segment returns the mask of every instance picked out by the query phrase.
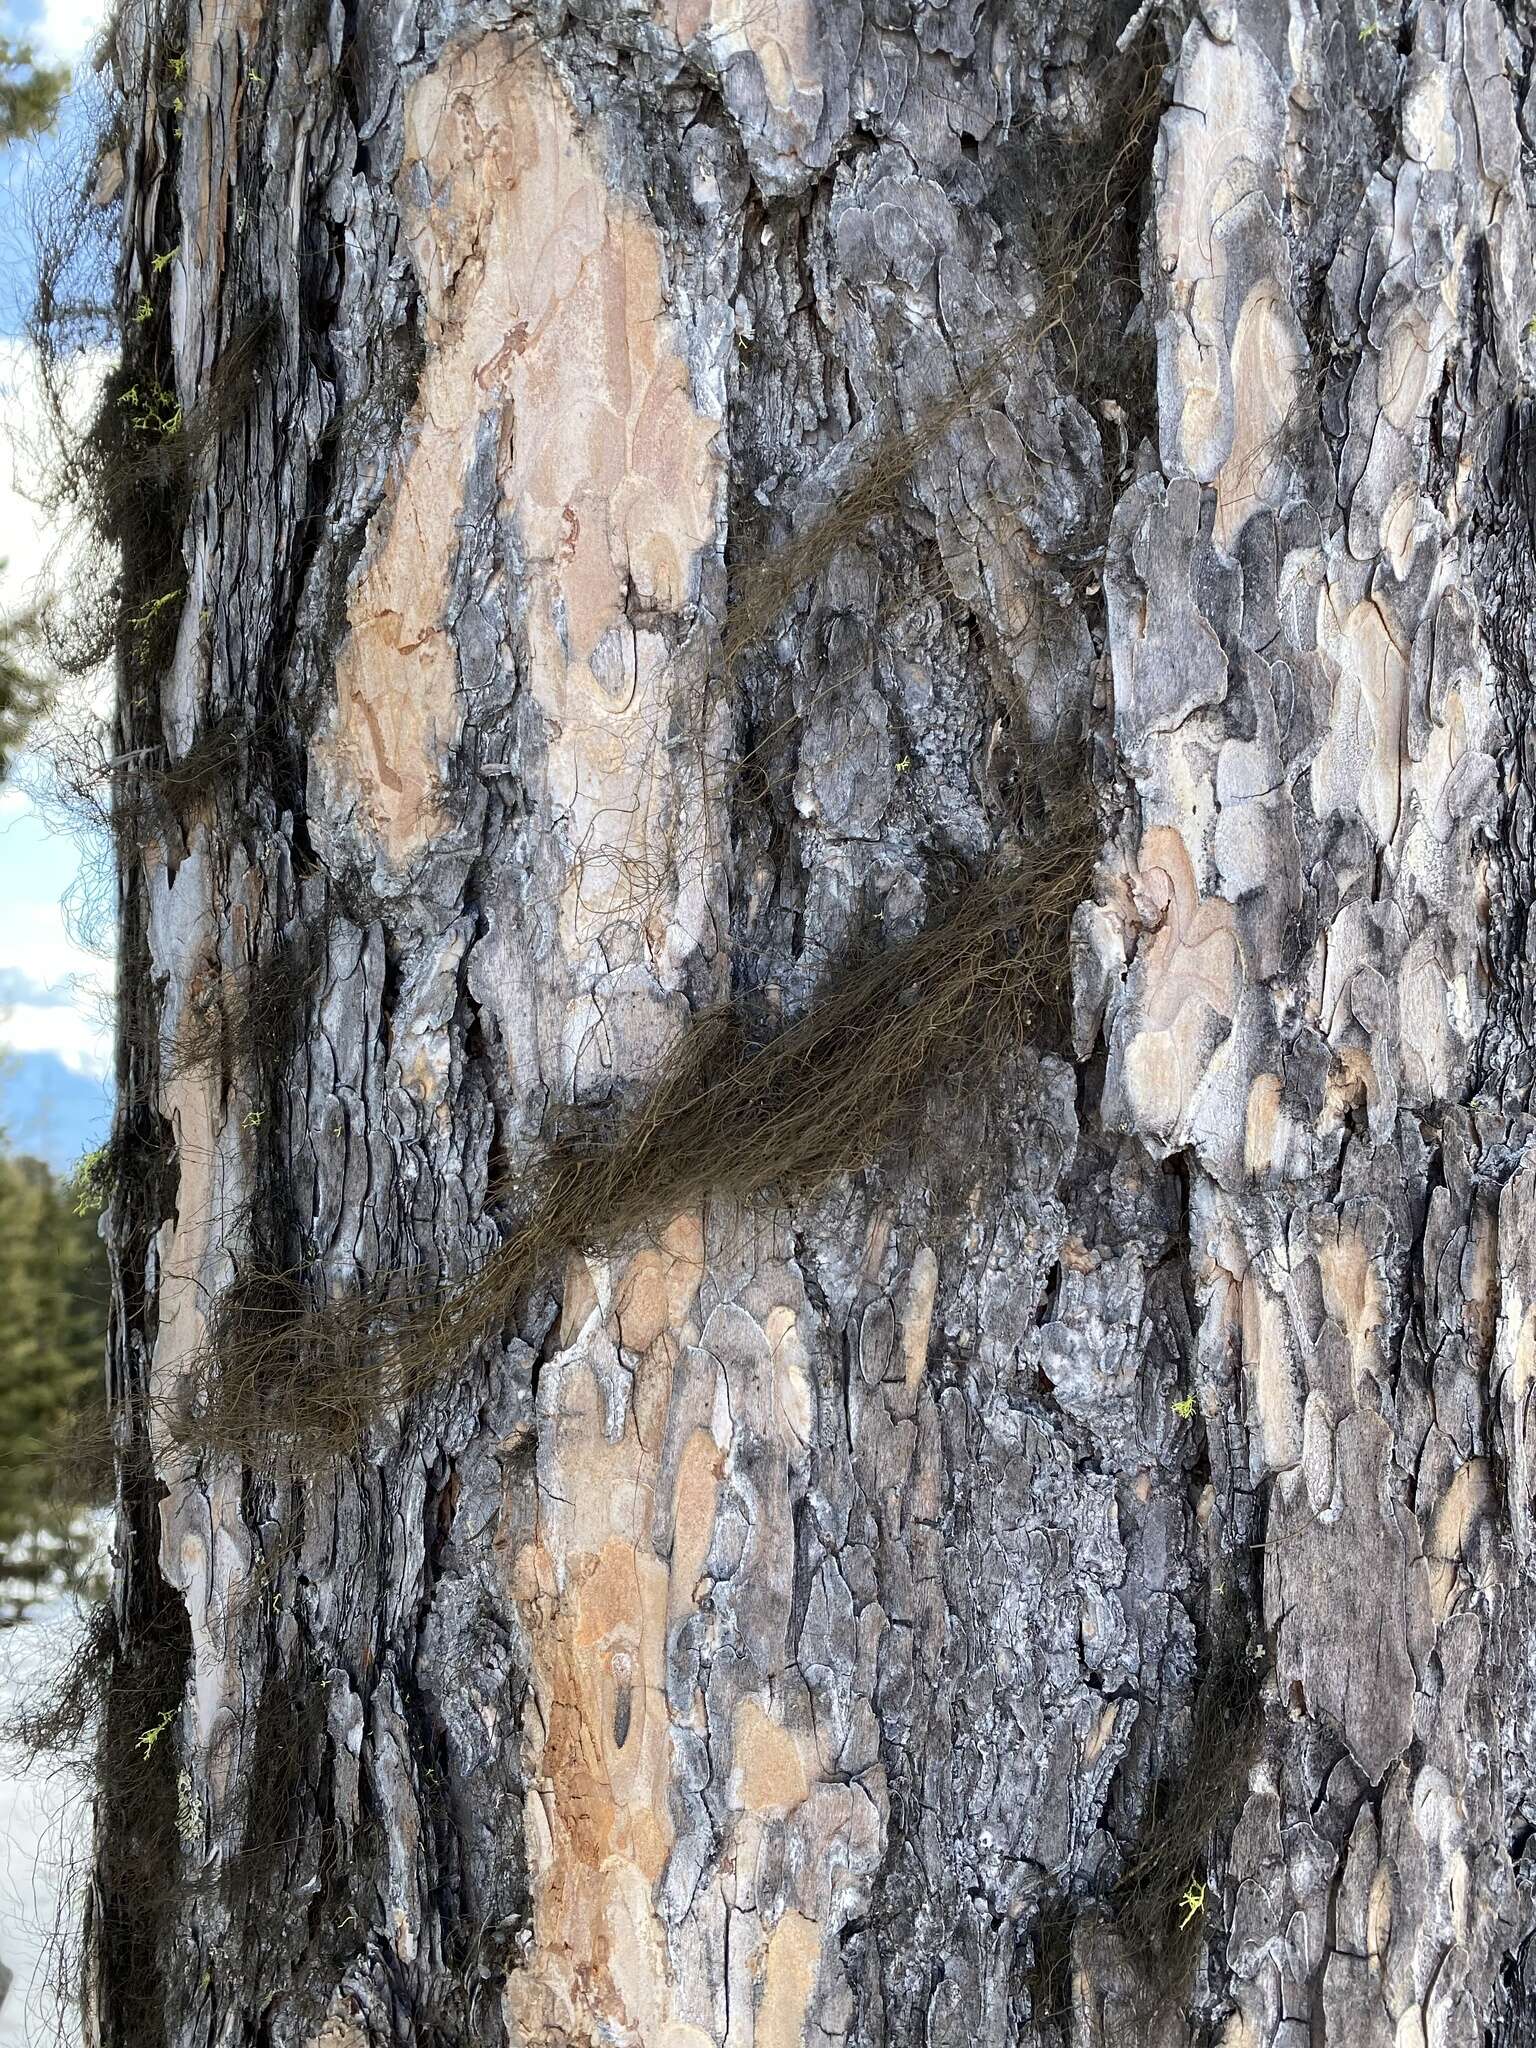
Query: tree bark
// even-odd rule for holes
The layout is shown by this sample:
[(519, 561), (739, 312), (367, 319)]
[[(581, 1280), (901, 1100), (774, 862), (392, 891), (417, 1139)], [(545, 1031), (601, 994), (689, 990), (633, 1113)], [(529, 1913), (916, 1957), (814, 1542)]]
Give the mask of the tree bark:
[[(92, 1989), (103, 2042), (800, 2048), (1218, 2041), (1232, 2048), (1533, 2040), (1532, 1376), (1536, 1374), (1532, 693), (1531, 23), (1474, 0), (1382, 8), (1261, 0), (1104, 20), (1095, 6), (666, 0), (643, 8), (212, 0), (145, 14), (118, 22), (125, 336), (201, 436), (173, 543), (175, 644), (151, 665), (127, 631), (116, 736), (125, 780), (163, 773), (121, 870), (123, 1000), (112, 1373), (127, 1418), (115, 1600), (123, 1642), (172, 1642), (175, 1843), (158, 1886), (100, 1841)], [(254, 1270), (302, 1275), (317, 1304), (391, 1273), (463, 1275), (498, 1242), (497, 1187), (534, 1164), (568, 1112), (636, 1103), (687, 1020), (728, 998), (794, 1019), (841, 964), (920, 931), (957, 878), (1040, 838), (1064, 774), (1090, 786), (1102, 854), (1070, 931), (1071, 1041), (1040, 1035), (908, 1148), (791, 1201), (691, 1203), (544, 1276), (508, 1333), (319, 1470), (213, 1455), (168, 1425), (229, 1289)], [(296, 958), (281, 1005), (247, 993)]]

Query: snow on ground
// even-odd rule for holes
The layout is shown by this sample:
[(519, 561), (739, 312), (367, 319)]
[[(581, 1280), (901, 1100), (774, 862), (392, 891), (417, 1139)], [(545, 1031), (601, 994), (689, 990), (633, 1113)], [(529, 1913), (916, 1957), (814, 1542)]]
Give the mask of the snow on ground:
[[(78, 1869), (88, 1845), (88, 1803), (81, 1774), (54, 1758), (37, 1763), (0, 1744), (0, 1960), (13, 1976), (0, 2008), (0, 2048), (71, 2048), (82, 2039), (77, 2018), (57, 2000), (55, 1941), (69, 1871)], [(28, 1605), (21, 1619), (0, 1630), (0, 1722), (37, 1697), (66, 1657), (89, 1605), (56, 1584)], [(0, 1605), (8, 1606), (23, 1588), (0, 1579)], [(98, 1516), (103, 1542), (108, 1517)]]

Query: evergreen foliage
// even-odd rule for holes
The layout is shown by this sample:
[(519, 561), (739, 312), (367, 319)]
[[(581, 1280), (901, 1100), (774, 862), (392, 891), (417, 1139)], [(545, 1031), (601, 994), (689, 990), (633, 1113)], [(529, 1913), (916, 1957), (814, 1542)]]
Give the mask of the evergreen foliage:
[[(38, 134), (54, 125), (71, 76), (67, 67), (39, 64), (30, 45), (0, 35), (0, 149)], [(38, 665), (38, 618), (28, 613), (0, 618), (0, 778), (7, 772), (11, 755), (47, 701), (47, 683)]]
[(76, 1188), (61, 1182), (36, 1159), (0, 1153), (0, 1565), (14, 1572), (19, 1541), (37, 1529), (64, 1533), (79, 1510), (100, 1495), (100, 1479), (87, 1462), (71, 1457), (71, 1444), (99, 1442), (105, 1399), (103, 1365), (109, 1283), (105, 1251), (96, 1232), (99, 1203), (85, 1179)]
[(68, 67), (39, 65), (30, 46), (0, 36), (0, 147), (33, 136), (52, 125), (70, 80)]
[(40, 662), (39, 617), (33, 612), (0, 618), (0, 780), (8, 771), (12, 754), (22, 743), (35, 719), (46, 707), (50, 693), (45, 671)]

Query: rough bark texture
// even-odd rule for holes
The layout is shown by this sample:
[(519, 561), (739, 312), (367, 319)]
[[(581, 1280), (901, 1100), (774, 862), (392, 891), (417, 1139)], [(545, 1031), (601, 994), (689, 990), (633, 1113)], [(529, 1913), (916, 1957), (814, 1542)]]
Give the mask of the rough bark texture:
[[(116, 1381), (153, 1450), (125, 1467), (117, 1600), (126, 1636), (183, 1615), (191, 1653), (171, 1730), (180, 1866), (136, 1901), (104, 1848), (94, 1977), (104, 2041), (754, 2048), (1213, 2041), (1244, 2048), (1531, 2042), (1534, 2004), (1536, 1163), (1531, 714), (1536, 605), (1528, 24), (1481, 0), (1259, 0), (1156, 12), (1125, 44), (1089, 0), (683, 0), (520, 9), (458, 0), (176, 0), (122, 20), (124, 307), (153, 302), (175, 400), (195, 418), (237, 337), (261, 337), (249, 401), (198, 452), (167, 659), (124, 667), (119, 750), (175, 763), (213, 729), (244, 736), (218, 778), (124, 858), (122, 1124), (142, 1165), (116, 1192)], [(954, 878), (1039, 827), (1038, 763), (1092, 779), (1104, 858), (1072, 931), (1073, 1043), (1033, 1045), (930, 1146), (790, 1206), (705, 1204), (550, 1274), (515, 1332), (319, 1476), (264, 1476), (176, 1444), (159, 1419), (242, 1272), (303, 1269), (318, 1299), (385, 1271), (463, 1272), (498, 1239), (493, 1186), (533, 1157), (567, 1107), (632, 1100), (688, 1016), (732, 993), (794, 1017), (838, 961), (916, 931)], [(827, 547), (728, 669), (721, 634), (759, 564), (835, 510), (904, 432), (909, 458), (878, 518)], [(212, 1060), (175, 1057), (203, 1012), (296, 952), (317, 969)], [(1184, 1923), (1195, 1968), (1169, 1988), (1142, 1930)], [(1060, 220), (1111, 208), (1080, 276)]]

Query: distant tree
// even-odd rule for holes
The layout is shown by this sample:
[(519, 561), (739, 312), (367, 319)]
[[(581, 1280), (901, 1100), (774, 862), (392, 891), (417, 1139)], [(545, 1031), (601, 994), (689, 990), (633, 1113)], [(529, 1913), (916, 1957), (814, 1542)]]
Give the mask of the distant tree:
[(0, 147), (34, 135), (52, 125), (71, 78), (66, 66), (49, 66), (38, 63), (30, 45), (0, 36)]
[[(68, 67), (39, 64), (30, 44), (0, 36), (0, 148), (40, 133), (53, 125), (71, 78)], [(4, 776), (16, 746), (47, 700), (47, 686), (34, 661), (38, 620), (32, 612), (0, 618), (0, 777)]]
[[(40, 614), (33, 608), (0, 617), (0, 780), (8, 773), (12, 757), (50, 698), (48, 675), (41, 661)], [(0, 573), (6, 564), (0, 560)]]
[(22, 1535), (40, 1528), (63, 1529), (95, 1491), (84, 1460), (57, 1454), (93, 1439), (85, 1419), (101, 1409), (108, 1281), (105, 1256), (95, 1225), (99, 1204), (92, 1177), (84, 1174), (74, 1186), (62, 1182), (38, 1159), (0, 1153), (0, 1476), (0, 1558)]

